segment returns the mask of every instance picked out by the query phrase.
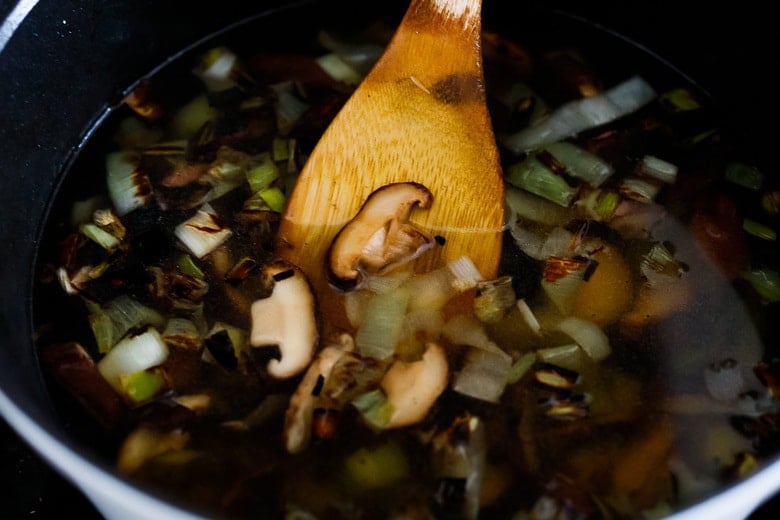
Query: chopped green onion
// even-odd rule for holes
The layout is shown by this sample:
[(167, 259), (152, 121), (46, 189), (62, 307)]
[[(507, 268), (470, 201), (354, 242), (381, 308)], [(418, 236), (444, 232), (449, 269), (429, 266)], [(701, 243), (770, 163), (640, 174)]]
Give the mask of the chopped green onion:
[(674, 111), (677, 112), (689, 111), (699, 109), (701, 105), (691, 92), (687, 89), (683, 88), (677, 88), (660, 95), (659, 100)]
[(192, 217), (177, 226), (174, 231), (175, 235), (196, 257), (201, 258), (215, 249), (224, 242), (232, 235), (232, 231), (228, 228), (224, 227), (219, 221), (215, 212), (209, 204), (204, 204)]
[(777, 237), (776, 231), (767, 225), (760, 223), (749, 218), (743, 218), (743, 229), (748, 233), (758, 238), (769, 241), (774, 241)]
[(119, 376), (119, 383), (124, 395), (126, 395), (133, 403), (141, 403), (150, 399), (157, 395), (165, 386), (165, 380), (162, 374), (158, 371), (141, 370), (130, 374), (123, 374)]
[(512, 357), (499, 350), (486, 350), (482, 348), (470, 348), (466, 354), (464, 363), (460, 371), (456, 373), (452, 388), (455, 392), (492, 403), (498, 403), (509, 379), (509, 374), (512, 367)]
[(599, 361), (605, 358), (611, 353), (611, 349), (608, 338), (602, 329), (593, 322), (572, 316), (569, 316), (558, 323), (556, 328), (567, 335), (574, 340), (592, 360)]
[(512, 152), (517, 154), (539, 148), (547, 144), (559, 141), (589, 129), (603, 125), (640, 109), (656, 97), (655, 90), (640, 76), (635, 76), (596, 96), (571, 101), (561, 106), (537, 123), (503, 139), (504, 145)]
[(477, 287), (477, 294), (474, 299), (474, 308), (477, 318), (482, 321), (488, 323), (495, 323), (499, 321), (504, 317), (508, 310), (514, 306), (517, 299), (512, 284), (512, 277), (508, 276), (504, 276), (495, 280), (484, 282), (480, 282)]
[(548, 225), (562, 225), (568, 223), (572, 218), (571, 212), (557, 204), (524, 190), (508, 186), (505, 189), (505, 199), (510, 211), (515, 213), (518, 217)]
[(153, 190), (149, 177), (137, 170), (140, 164), (140, 157), (136, 152), (122, 151), (108, 153), (106, 160), (106, 179), (109, 195), (119, 215), (123, 216), (138, 208), (146, 205), (151, 199)]
[(764, 176), (762, 172), (756, 168), (739, 162), (732, 162), (726, 166), (724, 176), (726, 180), (754, 191), (758, 191), (761, 187), (764, 181)]
[(291, 131), (310, 106), (298, 98), (293, 92), (294, 86), (294, 82), (286, 82), (271, 86), (276, 93), (277, 99), (275, 107), (277, 127), (279, 134), (286, 137)]
[(539, 359), (545, 362), (567, 369), (577, 371), (582, 370), (585, 360), (585, 355), (583, 350), (577, 343), (571, 343), (557, 346), (538, 349), (536, 353)]
[(246, 176), (252, 193), (257, 193), (266, 190), (280, 175), (279, 169), (276, 163), (272, 160), (270, 156), (264, 156), (259, 164), (247, 171)]
[(197, 131), (216, 116), (216, 111), (210, 104), (206, 95), (199, 95), (181, 108), (175, 113), (171, 122), (171, 135), (176, 138), (186, 139), (196, 134)]
[(92, 223), (88, 222), (80, 225), (79, 230), (80, 232), (107, 251), (111, 251), (117, 248), (120, 244), (120, 240), (116, 237)]
[(678, 167), (674, 164), (663, 160), (651, 155), (644, 155), (637, 169), (637, 173), (641, 175), (647, 175), (668, 184), (673, 184), (676, 179), (678, 171)]
[(621, 195), (629, 199), (644, 203), (652, 202), (655, 198), (660, 190), (660, 184), (652, 179), (648, 179), (636, 177), (627, 177), (622, 180), (619, 190)]
[(121, 295), (101, 308), (96, 308), (90, 313), (88, 318), (100, 352), (107, 353), (130, 330), (149, 325), (160, 327), (165, 323), (165, 318), (155, 310), (144, 305), (127, 295)]
[(389, 423), (393, 413), (393, 408), (386, 395), (381, 389), (378, 388), (362, 394), (353, 399), (351, 403), (360, 413), (363, 419), (372, 427), (376, 429), (384, 429)]
[(209, 91), (213, 92), (217, 92), (229, 89), (235, 87), (237, 84), (232, 78), (234, 70), (238, 61), (238, 57), (231, 51), (224, 47), (217, 47), (210, 50), (203, 54), (201, 64), (193, 70), (194, 74), (202, 80)]
[(577, 194), (580, 188), (569, 185), (565, 179), (548, 168), (535, 157), (529, 156), (524, 160), (509, 167), (507, 181), (514, 186), (544, 198), (563, 207), (568, 207)]
[(516, 361), (511, 366), (507, 375), (507, 384), (513, 384), (519, 381), (527, 373), (537, 360), (537, 355), (533, 352), (528, 352), (524, 354)]
[(177, 266), (179, 270), (183, 273), (203, 281), (205, 278), (205, 274), (195, 262), (190, 254), (181, 254), (177, 260)]
[(131, 374), (145, 370), (161, 364), (168, 358), (169, 353), (165, 343), (155, 328), (151, 327), (144, 332), (138, 335), (125, 338), (114, 346), (103, 358), (98, 364), (98, 369), (103, 376), (118, 392), (122, 393), (121, 376)]
[(576, 177), (586, 182), (593, 187), (598, 187), (608, 178), (614, 173), (614, 168), (608, 163), (599, 157), (572, 143), (561, 141), (544, 146), (543, 150), (549, 153), (562, 163), (569, 175)]
[(197, 326), (192, 320), (184, 318), (174, 317), (169, 319), (162, 334), (162, 338), (166, 343), (177, 347), (189, 349), (196, 349), (200, 347), (202, 343), (202, 337)]
[(412, 293), (402, 286), (398, 290), (376, 295), (367, 303), (363, 320), (355, 335), (356, 348), (363, 355), (381, 360), (387, 359), (393, 355), (403, 331), (404, 316)]
[(740, 276), (751, 284), (751, 285), (759, 294), (764, 300), (771, 303), (780, 301), (780, 274), (776, 271), (768, 269), (755, 269), (744, 273)]
[(259, 192), (260, 197), (268, 204), (272, 211), (279, 212), (283, 212), (286, 201), (286, 196), (280, 188), (274, 187)]
[(332, 78), (350, 85), (357, 85), (362, 81), (363, 76), (349, 64), (342, 59), (337, 53), (328, 53), (316, 59), (317, 64)]
[(290, 145), (292, 141), (290, 139), (274, 138), (272, 142), (271, 156), (273, 161), (276, 162), (287, 161), (290, 156)]

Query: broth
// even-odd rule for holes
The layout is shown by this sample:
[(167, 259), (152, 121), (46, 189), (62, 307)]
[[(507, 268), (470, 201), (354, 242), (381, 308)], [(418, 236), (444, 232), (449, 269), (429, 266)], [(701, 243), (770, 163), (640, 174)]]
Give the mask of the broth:
[[(346, 34), (336, 27), (315, 28), (259, 52), (252, 25), (194, 49), (142, 81), (95, 131), (68, 172), (43, 239), (35, 306), (40, 355), (54, 401), (75, 437), (134, 483), (213, 516), (312, 518), (523, 518), (610, 518), (659, 516), (697, 501), (747, 474), (774, 453), (778, 438), (776, 373), (764, 322), (777, 299), (776, 258), (769, 252), (777, 226), (777, 186), (750, 164), (703, 94), (653, 62), (627, 60), (631, 49), (607, 54), (593, 40), (551, 41), (542, 27), (515, 41), (485, 27), (485, 81), (507, 181), (508, 213), (500, 275), (511, 277), (510, 304), (490, 300), (495, 285), (470, 283), (468, 291), (489, 304), (465, 319), (402, 302), (401, 316), (415, 333), (401, 337), (385, 359), (367, 353), (386, 338), (377, 321), (400, 305), (382, 287), (400, 287), (418, 299), (443, 297), (400, 268), (370, 282), (368, 289), (330, 295), (346, 307), (358, 353), (345, 353), (335, 327), (320, 323), (318, 350), (341, 345), (331, 378), (323, 368), (311, 388), (304, 387), (310, 365), (288, 377), (272, 377), (269, 366), (281, 349), (249, 344), (254, 325), (251, 303), (272, 297), (274, 285), (262, 271), (272, 263), (280, 195), (288, 193), (305, 158), (355, 85), (329, 76), (315, 58), (377, 56), (397, 20), (391, 18)], [(527, 123), (570, 102), (599, 98), (636, 74), (654, 90), (653, 98), (615, 119), (556, 139), (573, 146), (509, 150)], [(395, 428), (384, 378), (393, 367), (427, 358), (431, 342), (445, 347), (447, 362), (446, 386), (422, 417)], [(163, 337), (164, 358), (112, 380), (94, 365), (123, 340), (142, 337), (152, 329)], [(302, 444), (289, 448), (290, 398), (313, 399)], [(599, 181), (569, 175), (580, 163), (565, 154), (589, 151), (614, 171)], [(534, 196), (523, 174), (532, 170), (565, 180), (557, 190)], [(205, 219), (190, 227), (224, 239), (216, 246), (200, 235), (185, 245), (176, 229), (200, 210)], [(236, 57), (232, 75), (204, 80), (204, 70)], [(120, 177), (130, 167), (133, 190), (106, 184), (106, 169)], [(370, 59), (351, 63), (358, 78), (370, 68)], [(572, 188), (574, 201), (552, 201)], [(617, 68), (608, 62), (619, 58), (630, 64)], [(276, 177), (258, 189), (266, 173)]]

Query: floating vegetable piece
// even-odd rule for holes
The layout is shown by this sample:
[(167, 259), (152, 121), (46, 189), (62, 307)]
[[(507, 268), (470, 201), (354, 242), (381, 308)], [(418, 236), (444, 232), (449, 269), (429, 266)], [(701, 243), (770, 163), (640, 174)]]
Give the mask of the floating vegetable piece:
[(569, 207), (579, 191), (579, 187), (569, 182), (561, 175), (553, 171), (534, 156), (529, 156), (522, 161), (510, 166), (507, 176), (507, 181), (514, 186), (525, 190), (552, 202), (564, 208)]
[(98, 369), (103, 376), (118, 392), (123, 393), (123, 388), (121, 382), (121, 377), (160, 365), (168, 358), (169, 351), (165, 343), (157, 330), (150, 327), (143, 333), (123, 339), (108, 352), (98, 364)]
[(725, 167), (724, 178), (728, 181), (738, 185), (749, 189), (753, 191), (758, 191), (761, 187), (764, 181), (764, 174), (756, 168), (740, 162), (732, 162)]
[(100, 353), (106, 353), (131, 330), (150, 325), (156, 327), (162, 327), (165, 323), (165, 318), (158, 312), (127, 295), (120, 295), (101, 308), (95, 308), (88, 317)]
[(222, 225), (216, 213), (208, 203), (202, 206), (192, 217), (177, 226), (175, 230), (175, 235), (196, 257), (201, 258), (207, 255), (228, 239), (232, 234), (232, 230)]
[(128, 474), (140, 469), (145, 463), (153, 458), (170, 451), (178, 451), (183, 450), (190, 438), (189, 434), (180, 430), (161, 432), (149, 427), (141, 426), (132, 431), (124, 440), (117, 455), (117, 467), (120, 472)]
[(164, 115), (164, 111), (160, 103), (155, 100), (151, 86), (148, 81), (143, 81), (136, 85), (133, 89), (124, 99), (124, 102), (137, 114), (146, 120), (155, 121), (159, 119)]
[(670, 185), (675, 182), (679, 169), (675, 164), (665, 161), (657, 157), (650, 155), (644, 155), (637, 167), (637, 174), (654, 178)]
[(712, 363), (705, 369), (704, 376), (705, 385), (710, 396), (719, 401), (731, 401), (736, 399), (744, 389), (744, 381), (739, 363), (737, 360), (729, 358), (721, 361)]
[(570, 316), (561, 320), (556, 327), (556, 329), (566, 334), (574, 340), (585, 352), (589, 357), (595, 361), (600, 361), (607, 357), (611, 352), (611, 348), (608, 337), (600, 327), (594, 323), (577, 317)]
[(572, 101), (561, 106), (536, 124), (517, 133), (503, 138), (504, 145), (511, 151), (517, 154), (538, 148), (550, 143), (558, 141), (592, 128), (597, 127), (636, 111), (656, 98), (656, 94), (652, 87), (641, 77), (635, 76), (596, 96)]
[(321, 351), (310, 365), (290, 400), (285, 416), (283, 435), (286, 450), (290, 453), (298, 453), (307, 448), (311, 439), (311, 433), (313, 413), (322, 384), (330, 373), (333, 367), (344, 353), (352, 350), (354, 346), (349, 336), (344, 335), (341, 339), (341, 343), (327, 346)]
[(344, 82), (349, 85), (357, 85), (362, 81), (363, 75), (353, 68), (350, 64), (346, 62), (336, 53), (328, 53), (316, 59), (317, 64), (330, 76), (335, 80)]
[(106, 155), (106, 179), (109, 195), (119, 216), (123, 216), (140, 207), (147, 205), (152, 200), (153, 188), (147, 175), (139, 170), (140, 162), (140, 157), (137, 153), (130, 151), (117, 151)]
[(753, 269), (743, 273), (741, 277), (750, 283), (753, 288), (757, 291), (761, 298), (768, 302), (776, 302), (780, 301), (780, 273), (771, 269)]
[(387, 396), (388, 401), (394, 412), (385, 428), (398, 428), (411, 425), (421, 421), (447, 386), (449, 374), (447, 357), (443, 348), (435, 343), (429, 343), (426, 348), (421, 360), (412, 362), (396, 361), (391, 365), (381, 381), (381, 386)]
[(385, 272), (414, 259), (432, 246), (433, 238), (407, 221), (415, 208), (428, 209), (432, 203), (433, 197), (426, 187), (416, 182), (390, 184), (376, 190), (367, 198), (357, 215), (339, 231), (326, 253), (328, 281), (335, 287), (342, 290), (350, 290), (360, 287), (364, 280), (365, 273), (376, 274)]
[(407, 477), (410, 472), (409, 462), (405, 453), (400, 447), (393, 443), (388, 442), (372, 447), (363, 447), (350, 454), (345, 461), (346, 479), (351, 484), (365, 490), (375, 490), (388, 487)]
[(576, 145), (565, 141), (552, 143), (544, 147), (543, 151), (553, 156), (565, 169), (568, 174), (586, 182), (592, 187), (596, 188), (613, 175), (614, 169), (611, 165), (599, 157)]
[(255, 301), (251, 307), (252, 324), (250, 342), (253, 347), (277, 346), (282, 358), (269, 361), (267, 368), (270, 375), (276, 378), (285, 379), (294, 376), (303, 371), (312, 359), (318, 338), (316, 322), (314, 297), (308, 282), (302, 272), (296, 267), (284, 261), (277, 261), (263, 267), (262, 271), (264, 278), (273, 290), (268, 297)]
[(495, 323), (502, 319), (506, 314), (516, 303), (517, 299), (512, 284), (512, 277), (508, 276), (504, 276), (495, 280), (480, 282), (477, 287), (477, 294), (474, 299), (474, 307), (477, 318), (486, 323)]

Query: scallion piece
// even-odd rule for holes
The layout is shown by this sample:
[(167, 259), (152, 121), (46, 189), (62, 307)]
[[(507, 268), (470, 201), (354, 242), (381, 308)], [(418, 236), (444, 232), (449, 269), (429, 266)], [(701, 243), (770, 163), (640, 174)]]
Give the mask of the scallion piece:
[(118, 392), (122, 393), (121, 377), (151, 368), (162, 364), (168, 357), (169, 353), (166, 345), (155, 328), (151, 327), (144, 332), (138, 335), (126, 338), (121, 341), (108, 352), (98, 364), (98, 369), (103, 376)]
[(280, 175), (279, 169), (276, 163), (272, 160), (270, 156), (265, 156), (260, 163), (247, 171), (246, 176), (252, 193), (257, 193), (266, 190)]
[(780, 273), (770, 269), (755, 269), (741, 274), (742, 278), (749, 282), (752, 286), (764, 300), (771, 303), (780, 301)]
[(512, 384), (517, 383), (530, 369), (537, 360), (537, 355), (533, 352), (527, 352), (521, 356), (518, 360), (513, 363), (507, 375), (507, 383)]
[(109, 195), (120, 217), (138, 208), (146, 205), (151, 199), (153, 190), (149, 178), (138, 170), (140, 162), (140, 156), (133, 152), (123, 151), (109, 153), (106, 158), (106, 180)]
[(393, 412), (393, 408), (384, 392), (378, 388), (371, 391), (364, 393), (353, 399), (351, 403), (360, 413), (363, 419), (372, 427), (378, 429), (382, 429), (389, 424)]
[(578, 193), (578, 187), (571, 186), (564, 178), (550, 170), (534, 157), (530, 156), (524, 160), (509, 167), (507, 181), (514, 186), (544, 198), (563, 207), (568, 207)]
[(342, 59), (337, 53), (329, 53), (319, 57), (315, 60), (320, 67), (334, 80), (343, 82), (350, 85), (357, 85), (362, 81), (363, 76), (349, 64)]
[(699, 109), (701, 105), (689, 90), (684, 88), (677, 88), (664, 93), (660, 96), (659, 100), (675, 112), (689, 111)]
[(673, 184), (676, 180), (678, 169), (676, 165), (651, 155), (644, 155), (637, 169), (637, 173), (641, 175), (647, 175), (668, 184)]
[(224, 227), (219, 221), (216, 213), (209, 204), (204, 204), (192, 217), (177, 226), (174, 231), (175, 235), (197, 258), (201, 258), (215, 249), (224, 242), (232, 235), (232, 231), (228, 228)]
[(485, 350), (481, 348), (470, 348), (466, 354), (464, 363), (460, 371), (456, 373), (452, 388), (455, 392), (492, 403), (498, 403), (505, 389), (512, 364), (511, 357), (502, 352)]
[(283, 212), (286, 201), (286, 197), (283, 191), (277, 187), (272, 187), (259, 192), (260, 197), (268, 204), (272, 211), (279, 212)]
[(653, 201), (660, 190), (660, 186), (658, 182), (653, 179), (648, 179), (631, 176), (623, 179), (619, 189), (621, 195), (626, 198), (644, 203), (648, 203)]
[(99, 352), (106, 353), (130, 330), (149, 325), (157, 327), (161, 327), (165, 322), (165, 318), (155, 310), (142, 304), (128, 295), (121, 295), (101, 308), (97, 307), (90, 313), (88, 319), (98, 346)]
[(571, 212), (557, 204), (539, 196), (524, 190), (507, 186), (505, 189), (505, 197), (506, 203), (510, 210), (516, 214), (520, 218), (548, 225), (562, 225), (568, 223), (572, 218)]
[(608, 178), (614, 173), (614, 168), (608, 163), (599, 157), (578, 146), (568, 142), (563, 141), (552, 143), (544, 147), (543, 150), (549, 153), (562, 164), (566, 169), (567, 173), (584, 181), (594, 188), (598, 187)]
[(200, 347), (202, 343), (202, 336), (196, 324), (191, 319), (176, 317), (169, 319), (162, 334), (162, 338), (167, 344), (181, 348), (192, 349), (196, 349)]
[(762, 172), (756, 168), (740, 162), (732, 162), (725, 167), (724, 178), (728, 181), (757, 192), (761, 187), (764, 181), (764, 176)]
[(367, 304), (363, 320), (355, 335), (355, 341), (356, 347), (361, 354), (381, 360), (390, 358), (393, 354), (403, 331), (404, 318), (411, 295), (410, 291), (402, 287), (388, 293), (375, 295)]
[(188, 275), (201, 280), (205, 280), (205, 274), (195, 262), (190, 254), (183, 254), (178, 257), (176, 265), (181, 272)]
[(556, 328), (567, 335), (575, 341), (589, 357), (595, 361), (600, 361), (607, 357), (611, 352), (611, 347), (608, 338), (602, 329), (593, 322), (572, 316), (570, 316), (560, 321)]
[(503, 139), (505, 146), (514, 153), (523, 153), (572, 136), (589, 129), (603, 125), (642, 108), (656, 97), (656, 93), (646, 81), (637, 75), (596, 96), (571, 101), (561, 106), (537, 123)]
[(112, 251), (120, 245), (120, 240), (116, 237), (90, 222), (79, 225), (79, 229), (80, 233), (87, 237), (107, 251)]
[(123, 374), (119, 376), (119, 383), (123, 394), (127, 396), (133, 403), (141, 403), (150, 399), (157, 395), (165, 387), (165, 380), (163, 376), (159, 371), (151, 370), (142, 370), (129, 374)]
[(777, 237), (776, 231), (770, 227), (766, 225), (749, 218), (743, 218), (743, 229), (749, 234), (766, 241), (775, 241)]
[(276, 162), (287, 161), (290, 156), (290, 151), (289, 149), (291, 141), (290, 139), (274, 138), (272, 142), (271, 155), (273, 161)]

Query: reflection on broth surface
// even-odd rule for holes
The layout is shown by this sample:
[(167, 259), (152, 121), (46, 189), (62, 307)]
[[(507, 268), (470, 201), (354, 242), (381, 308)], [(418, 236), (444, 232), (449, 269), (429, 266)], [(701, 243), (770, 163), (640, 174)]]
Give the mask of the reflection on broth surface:
[[(70, 430), (130, 479), (217, 515), (335, 518), (641, 518), (659, 516), (689, 504), (752, 472), (778, 443), (777, 367), (765, 349), (765, 308), (778, 300), (776, 265), (762, 255), (761, 244), (774, 239), (777, 222), (768, 201), (778, 190), (730, 141), (707, 100), (680, 79), (637, 61), (620, 77), (596, 44), (549, 41), (534, 32), (517, 42), (487, 29), (484, 35), (486, 86), (506, 180), (506, 227), (499, 279), (485, 281), (466, 256), (430, 273), (410, 273), (404, 254), (427, 254), (391, 243), (398, 266), (373, 268), (365, 252), (386, 246), (397, 221), (372, 230), (354, 265), (363, 277), (354, 289), (312, 294), (302, 271), (274, 258), (275, 231), (296, 176), (320, 135), (379, 54), (393, 26), (379, 22), (346, 34), (331, 27), (298, 36), (296, 44), (262, 52), (235, 33), (186, 55), (140, 84), (95, 132), (63, 183), (46, 233), (36, 304), (40, 358), (54, 398)], [(446, 248), (449, 230), (420, 229), (434, 248)], [(321, 322), (318, 308), (343, 307), (341, 323)], [(433, 195), (436, 204), (458, 204)]]

